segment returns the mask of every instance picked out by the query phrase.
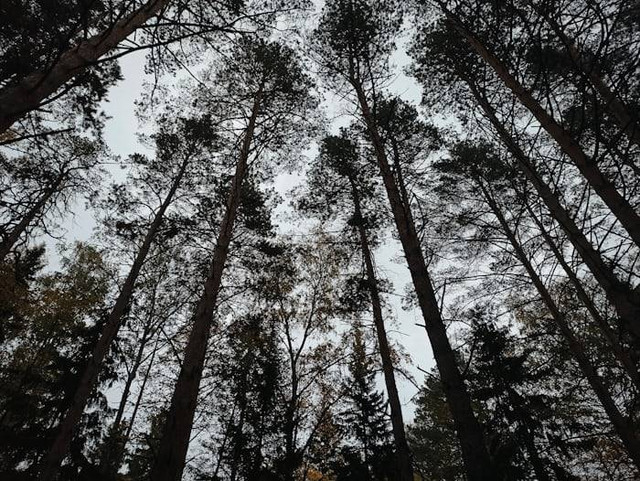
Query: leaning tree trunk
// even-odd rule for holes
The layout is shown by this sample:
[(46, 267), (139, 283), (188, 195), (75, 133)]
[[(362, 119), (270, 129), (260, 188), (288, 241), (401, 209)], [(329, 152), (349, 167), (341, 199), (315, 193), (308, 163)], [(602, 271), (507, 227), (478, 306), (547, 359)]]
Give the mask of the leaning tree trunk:
[(611, 348), (614, 354), (639, 392), (640, 392), (640, 375), (636, 366), (629, 354), (620, 343), (611, 327), (607, 321), (602, 315), (591, 298), (582, 285), (576, 274), (566, 260), (562, 252), (549, 233), (542, 222), (525, 199), (524, 202), (530, 216), (538, 228), (546, 243), (565, 272), (575, 290), (577, 295), (598, 326), (603, 336)]
[[(117, 452), (117, 456), (113, 459), (113, 464), (119, 468), (122, 463), (123, 456), (126, 452), (126, 448), (132, 432), (133, 428), (144, 394), (147, 382), (148, 382), (150, 375), (158, 349), (159, 338), (159, 332), (157, 335), (152, 354), (143, 377), (132, 413), (127, 424), (127, 428), (121, 443), (121, 447)], [(106, 481), (110, 481), (114, 478), (110, 478)]]
[(22, 79), (17, 85), (0, 88), (0, 134), (10, 128), (13, 123), (27, 113), (39, 107), (47, 98), (58, 90), (67, 82), (95, 63), (104, 55), (113, 49), (131, 34), (159, 12), (168, 4), (170, 0), (150, 0), (126, 17), (109, 27), (99, 34), (82, 41), (74, 47), (61, 54), (56, 60), (54, 64), (45, 70), (33, 72)]
[[(120, 452), (123, 446), (123, 439), (121, 438), (122, 422), (124, 414), (129, 398), (132, 386), (143, 360), (144, 351), (152, 334), (152, 316), (148, 317), (131, 369), (127, 376), (119, 404), (114, 421), (111, 427), (111, 432), (109, 437), (106, 441), (105, 451), (104, 455), (100, 461), (100, 470), (105, 481), (115, 479), (118, 470), (120, 466), (119, 460), (121, 459)], [(152, 301), (151, 311), (153, 312), (153, 307), (156, 300)]]
[(620, 281), (612, 270), (592, 245), (567, 211), (562, 205), (557, 194), (552, 191), (542, 178), (529, 158), (497, 117), (493, 108), (479, 90), (475, 83), (468, 78), (464, 78), (477, 101), (502, 141), (513, 156), (518, 167), (533, 186), (553, 217), (559, 224), (578, 253), (581, 257), (615, 309), (622, 322), (623, 328), (629, 332), (638, 340), (640, 339), (640, 293), (636, 292), (627, 284)]
[(640, 470), (640, 439), (634, 428), (633, 423), (622, 414), (616, 405), (596, 369), (589, 359), (582, 343), (577, 339), (557, 305), (541, 279), (537, 273), (504, 216), (500, 208), (486, 186), (480, 180), (479, 185), (487, 203), (497, 219), (505, 235), (512, 246), (516, 256), (522, 264), (564, 338), (570, 351), (603, 407), (616, 432), (620, 438), (635, 466)]
[(396, 450), (398, 473), (398, 481), (413, 481), (413, 473), (409, 448), (407, 442), (400, 400), (395, 379), (393, 362), (384, 324), (381, 301), (366, 229), (363, 222), (359, 191), (353, 178), (350, 177), (355, 218), (358, 228), (362, 253), (366, 267), (367, 283), (371, 300), (373, 316), (382, 363), (383, 371), (390, 405), (392, 428)]
[(460, 444), (466, 472), (470, 481), (487, 480), (496, 480), (494, 470), (485, 442), (483, 430), (472, 409), (471, 399), (457, 365), (454, 352), (449, 342), (444, 324), (412, 219), (408, 216), (409, 206), (405, 206), (392, 173), (384, 147), (362, 86), (357, 80), (352, 79), (352, 84), (356, 92), (364, 120), (373, 145), (400, 239), (425, 323), (425, 328), (429, 338)]
[(25, 214), (16, 226), (5, 236), (0, 244), (0, 262), (2, 262), (11, 251), (20, 238), (35, 219), (40, 215), (51, 198), (57, 191), (64, 178), (64, 174), (60, 174), (52, 185), (48, 188), (44, 192), (29, 211)]
[(262, 88), (256, 96), (231, 185), (225, 213), (217, 240), (209, 273), (204, 285), (204, 292), (197, 305), (194, 318), (194, 322), (187, 344), (181, 369), (172, 398), (159, 447), (151, 473), (151, 478), (155, 481), (176, 481), (180, 480), (184, 466), (197, 403), (198, 392), (203, 370), (208, 340), (210, 335), (211, 325), (234, 227), (241, 196), (241, 187), (246, 175), (249, 155), (262, 95)]
[(531, 94), (509, 71), (506, 65), (495, 55), (449, 11), (445, 9), (446, 16), (466, 39), (479, 56), (492, 68), (505, 85), (534, 116), (540, 124), (555, 141), (563, 152), (568, 155), (592, 188), (609, 208), (636, 244), (640, 247), (640, 217), (631, 204), (617, 190), (614, 184), (607, 179), (599, 169), (595, 161), (589, 157), (571, 135), (560, 125), (554, 119)]
[(105, 358), (119, 330), (123, 316), (130, 302), (137, 279), (163, 219), (165, 213), (172, 201), (174, 195), (180, 184), (188, 163), (188, 156), (181, 166), (166, 197), (155, 215), (118, 296), (95, 346), (91, 357), (88, 361), (74, 395), (72, 402), (59, 427), (58, 431), (48, 452), (42, 462), (40, 470), (40, 481), (53, 481), (56, 476), (60, 464), (67, 454), (75, 431), (77, 428), (89, 397), (97, 382), (98, 375), (102, 367)]

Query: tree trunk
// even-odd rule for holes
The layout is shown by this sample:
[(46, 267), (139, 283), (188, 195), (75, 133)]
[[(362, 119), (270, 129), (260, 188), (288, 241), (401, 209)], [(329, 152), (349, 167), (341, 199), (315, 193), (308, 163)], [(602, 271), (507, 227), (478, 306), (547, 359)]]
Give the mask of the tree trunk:
[(27, 113), (39, 107), (42, 102), (64, 85), (68, 81), (92, 65), (108, 52), (114, 48), (168, 4), (170, 0), (148, 0), (144, 5), (99, 34), (82, 41), (76, 46), (61, 54), (52, 66), (46, 70), (33, 72), (22, 79), (17, 85), (6, 87), (0, 90), (0, 134), (10, 128), (14, 122)]
[(473, 411), (470, 397), (461, 374), (456, 363), (454, 352), (450, 345), (422, 252), (413, 223), (408, 217), (403, 202), (388, 162), (386, 153), (362, 86), (357, 80), (352, 79), (352, 84), (356, 92), (364, 120), (374, 148), (408, 266), (425, 323), (425, 328), (427, 332), (453, 419), (457, 435), (460, 442), (465, 467), (469, 481), (490, 480), (496, 479), (485, 442), (483, 430)]
[(602, 288), (621, 319), (623, 327), (635, 337), (637, 342), (640, 338), (640, 294), (618, 279), (613, 271), (605, 262), (598, 251), (596, 251), (565, 208), (561, 205), (559, 198), (544, 181), (529, 158), (504, 126), (498, 119), (493, 108), (470, 79), (465, 78), (471, 91), (501, 139), (513, 156), (519, 169), (523, 172), (549, 210), (552, 216), (559, 224), (578, 253), (581, 257), (598, 283)]
[(575, 290), (577, 295), (600, 329), (602, 334), (638, 391), (640, 393), (640, 375), (633, 361), (629, 355), (621, 345), (606, 319), (602, 316), (589, 295), (585, 290), (577, 276), (554, 241), (542, 222), (536, 215), (531, 207), (525, 200), (526, 207), (532, 219), (538, 228), (544, 239), (568, 277)]
[(640, 247), (640, 217), (628, 201), (617, 190), (614, 184), (609, 181), (602, 173), (595, 162), (587, 156), (581, 147), (563, 127), (558, 124), (555, 120), (533, 97), (529, 91), (523, 87), (502, 62), (491, 52), (458, 20), (451, 13), (445, 9), (448, 18), (476, 52), (487, 64), (491, 66), (497, 75), (526, 108), (533, 114), (540, 124), (555, 141), (563, 152), (569, 156), (592, 188), (609, 208), (636, 244)]
[(41, 214), (46, 204), (57, 191), (65, 176), (65, 174), (61, 173), (54, 182), (40, 197), (29, 211), (24, 215), (20, 221), (4, 238), (0, 244), (0, 262), (4, 260), (19, 239), (39, 214)]
[(112, 310), (105, 324), (91, 356), (85, 368), (73, 398), (72, 403), (60, 425), (56, 436), (41, 465), (39, 481), (53, 481), (61, 463), (67, 454), (75, 431), (77, 427), (89, 397), (96, 384), (104, 360), (119, 330), (123, 316), (127, 309), (134, 290), (135, 284), (165, 214), (182, 179), (188, 163), (187, 157), (181, 167), (167, 195), (154, 218), (132, 265)]
[(122, 441), (122, 448), (118, 453), (120, 457), (113, 462), (119, 467), (122, 463), (122, 457), (125, 452), (126, 446), (130, 437), (144, 393), (145, 388), (148, 381), (158, 348), (159, 338), (159, 334), (158, 332), (150, 360), (144, 375), (136, 401), (130, 418), (129, 419), (126, 431)]
[(631, 421), (624, 416), (619, 410), (586, 353), (583, 345), (575, 336), (543, 282), (535, 270), (506, 220), (501, 210), (495, 201), (493, 196), (480, 180), (479, 185), (483, 192), (486, 201), (496, 217), (505, 235), (512, 246), (516, 256), (527, 272), (531, 280), (563, 336), (569, 349), (602, 405), (615, 430), (622, 441), (633, 463), (640, 471), (640, 441)]
[(133, 382), (136, 378), (138, 369), (142, 363), (144, 351), (148, 343), (152, 319), (150, 317), (147, 321), (131, 370), (128, 374), (121, 397), (115, 419), (111, 428), (111, 435), (106, 441), (106, 451), (103, 457), (100, 461), (100, 470), (105, 480), (109, 480), (114, 479), (120, 466), (119, 460), (121, 459), (119, 453), (122, 448), (122, 440), (120, 436), (122, 421)]
[(380, 297), (370, 248), (367, 233), (364, 227), (359, 193), (355, 181), (350, 177), (355, 218), (358, 228), (362, 253), (365, 263), (368, 287), (372, 305), (373, 316), (382, 363), (383, 370), (390, 406), (392, 426), (396, 450), (398, 469), (398, 481), (413, 481), (413, 473), (409, 448), (407, 443), (401, 405), (395, 379), (393, 362), (385, 328)]
[(262, 95), (261, 88), (255, 98), (248, 126), (245, 132), (241, 150), (227, 201), (226, 210), (217, 240), (209, 273), (204, 285), (204, 292), (197, 305), (194, 318), (194, 322), (187, 344), (181, 369), (172, 398), (157, 455), (151, 473), (151, 478), (155, 481), (176, 481), (180, 480), (184, 466), (197, 403), (199, 386), (202, 375), (209, 336), (218, 294), (232, 236), (234, 223), (241, 197), (241, 187), (246, 174), (249, 155)]

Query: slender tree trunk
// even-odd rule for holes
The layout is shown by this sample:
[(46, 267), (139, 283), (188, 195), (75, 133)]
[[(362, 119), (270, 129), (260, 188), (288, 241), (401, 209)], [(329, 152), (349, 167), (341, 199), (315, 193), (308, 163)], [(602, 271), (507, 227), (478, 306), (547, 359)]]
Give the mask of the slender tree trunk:
[(59, 427), (55, 438), (47, 454), (42, 461), (40, 472), (40, 481), (54, 481), (61, 462), (67, 454), (74, 434), (84, 410), (89, 397), (96, 384), (99, 372), (121, 325), (122, 318), (128, 307), (137, 279), (163, 219), (165, 213), (172, 201), (174, 195), (180, 184), (188, 163), (188, 156), (181, 166), (166, 197), (154, 217), (152, 222), (127, 276), (112, 310), (105, 324), (91, 356), (85, 368), (69, 408)]
[(609, 208), (636, 244), (640, 247), (640, 217), (631, 204), (617, 190), (614, 184), (607, 179), (599, 169), (595, 161), (587, 156), (581, 147), (573, 138), (540, 104), (519, 82), (508, 70), (507, 66), (500, 61), (484, 44), (457, 19), (449, 11), (445, 9), (448, 18), (476, 52), (487, 64), (491, 66), (497, 75), (526, 108), (533, 114), (540, 124), (555, 141), (563, 152), (569, 156), (592, 188)]
[(106, 451), (104, 456), (100, 462), (100, 469), (105, 480), (109, 480), (114, 479), (120, 466), (116, 463), (121, 459), (119, 453), (122, 448), (121, 427), (125, 409), (128, 401), (132, 385), (137, 375), (137, 371), (142, 363), (143, 356), (145, 348), (149, 339), (151, 319), (148, 319), (131, 369), (127, 376), (119, 404), (115, 419), (111, 428), (111, 436), (106, 442)]
[(636, 116), (633, 115), (632, 111), (607, 84), (600, 74), (599, 74), (594, 65), (590, 65), (584, 58), (574, 40), (570, 38), (557, 21), (542, 9), (528, 2), (545, 20), (556, 34), (564, 46), (571, 59), (582, 75), (590, 82), (601, 98), (604, 103), (605, 108), (612, 114), (621, 130), (629, 139), (636, 146), (640, 147), (640, 128), (638, 125)]
[(636, 292), (627, 284), (620, 281), (615, 274), (592, 245), (567, 211), (562, 205), (557, 194), (554, 193), (544, 181), (529, 158), (497, 117), (494, 110), (486, 98), (481, 93), (475, 83), (469, 79), (465, 78), (471, 91), (501, 139), (513, 156), (518, 167), (533, 186), (553, 217), (559, 224), (578, 253), (581, 257), (598, 283), (602, 288), (621, 319), (623, 327), (634, 336), (636, 340), (640, 339), (640, 294)]
[(352, 79), (352, 84), (356, 92), (364, 120), (374, 148), (408, 266), (425, 323), (425, 328), (427, 332), (453, 419), (457, 435), (461, 445), (461, 449), (467, 475), (470, 481), (487, 480), (496, 480), (490, 457), (485, 442), (483, 430), (473, 411), (470, 397), (461, 374), (456, 363), (455, 355), (447, 337), (446, 328), (442, 319), (415, 228), (405, 209), (409, 210), (409, 206), (404, 205), (390, 167), (384, 147), (362, 86), (357, 80)]
[(67, 82), (93, 64), (110, 51), (164, 8), (171, 0), (148, 0), (145, 4), (101, 33), (82, 41), (76, 46), (61, 54), (53, 65), (45, 71), (36, 71), (23, 78), (17, 85), (6, 87), (0, 90), (0, 133), (6, 131), (14, 122), (27, 113), (39, 107), (41, 103), (63, 86)]
[(119, 458), (114, 461), (119, 467), (122, 463), (122, 457), (124, 453), (132, 431), (143, 397), (146, 385), (150, 376), (151, 369), (153, 365), (158, 348), (159, 338), (159, 334), (158, 334), (150, 360), (144, 375), (136, 401), (130, 418), (129, 419), (127, 427), (122, 443), (122, 448), (119, 452)]
[(524, 442), (526, 451), (529, 456), (529, 460), (535, 474), (537, 481), (552, 481), (547, 472), (544, 466), (544, 464), (538, 452), (538, 449), (533, 440), (533, 435), (529, 429), (525, 427), (526, 431), (525, 438), (525, 442)]
[(225, 213), (217, 240), (209, 273), (204, 285), (204, 292), (197, 305), (192, 329), (187, 344), (181, 369), (172, 398), (158, 452), (151, 473), (151, 478), (155, 481), (176, 481), (180, 480), (184, 466), (197, 403), (198, 392), (201, 379), (214, 311), (231, 240), (237, 212), (241, 197), (241, 187), (246, 174), (249, 155), (262, 95), (261, 87), (256, 96), (231, 185)]
[(142, 357), (148, 340), (147, 333), (145, 333), (140, 343), (131, 371), (127, 377), (115, 419), (113, 424), (116, 427), (121, 424), (125, 409), (133, 382), (137, 375), (137, 371), (142, 362)]
[(582, 343), (577, 339), (557, 305), (531, 263), (505, 218), (500, 208), (495, 201), (493, 196), (481, 180), (479, 184), (483, 192), (486, 201), (501, 225), (503, 232), (512, 246), (516, 256), (527, 272), (531, 280), (563, 336), (569, 349), (602, 405), (615, 430), (622, 441), (633, 463), (640, 471), (640, 439), (634, 429), (633, 423), (621, 413), (612, 398), (596, 369), (590, 361)]
[(298, 357), (290, 341), (289, 325), (287, 324), (288, 353), (291, 367), (291, 397), (285, 410), (283, 428), (285, 443), (285, 450), (283, 458), (282, 466), (279, 473), (284, 481), (294, 481), (294, 474), (299, 465), (296, 453), (296, 411), (298, 407), (298, 393), (299, 381), (297, 367), (297, 361)]
[(354, 179), (350, 177), (354, 207), (355, 219), (358, 226), (361, 248), (366, 268), (367, 282), (372, 305), (373, 316), (382, 363), (383, 371), (390, 405), (392, 426), (396, 450), (398, 469), (398, 481), (413, 481), (413, 473), (409, 448), (407, 443), (401, 405), (395, 379), (393, 362), (385, 328), (381, 301), (373, 263), (373, 259), (366, 230), (363, 221), (359, 192)]
[(41, 213), (48, 202), (57, 191), (66, 174), (60, 174), (53, 183), (40, 197), (33, 206), (22, 218), (16, 226), (5, 236), (0, 244), (0, 262), (4, 260), (16, 243), (35, 219)]
[(640, 391), (640, 375), (633, 361), (626, 350), (621, 345), (606, 319), (602, 315), (597, 308), (588, 293), (586, 292), (576, 274), (566, 260), (562, 252), (549, 233), (542, 222), (533, 211), (530, 205), (525, 201), (526, 207), (532, 219), (538, 228), (544, 239), (568, 277), (575, 290), (577, 295), (600, 329), (603, 336), (611, 348), (614, 354), (629, 376), (639, 393)]

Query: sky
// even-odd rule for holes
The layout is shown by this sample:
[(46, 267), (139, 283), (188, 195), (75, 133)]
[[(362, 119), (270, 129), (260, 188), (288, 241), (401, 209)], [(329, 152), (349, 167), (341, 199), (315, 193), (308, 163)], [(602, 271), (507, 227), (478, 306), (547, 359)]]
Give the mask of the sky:
[[(420, 385), (424, 375), (420, 370), (430, 370), (434, 363), (425, 330), (420, 325), (424, 322), (418, 309), (404, 310), (402, 306), (402, 296), (411, 281), (404, 260), (399, 242), (388, 237), (375, 253), (377, 267), (393, 284), (396, 293), (387, 296), (387, 303), (395, 320), (387, 320), (388, 334), (392, 341), (402, 346), (411, 359), (411, 364), (405, 366), (406, 371), (412, 375), (416, 383)], [(138, 141), (136, 134), (138, 130), (138, 120), (135, 114), (135, 103), (143, 92), (146, 75), (144, 71), (145, 59), (144, 52), (136, 52), (120, 58), (123, 79), (110, 89), (102, 108), (109, 118), (106, 122), (104, 133), (105, 140), (113, 154), (123, 157), (146, 150)], [(396, 73), (389, 86), (390, 91), (417, 106), (421, 98), (421, 88), (414, 80), (403, 73), (403, 68), (410, 62), (404, 48), (408, 39), (400, 39), (398, 51), (391, 57)], [(96, 224), (90, 211), (80, 204), (62, 226), (66, 233), (65, 242), (90, 239)], [(275, 180), (274, 187), (285, 200), (276, 212), (276, 221), (282, 233), (296, 233), (293, 224), (287, 220), (288, 193), (302, 180), (302, 173), (280, 174)], [(337, 97), (327, 96), (323, 103), (332, 124), (329, 129), (334, 131), (350, 122), (343, 105), (339, 105)], [(415, 413), (411, 399), (417, 392), (415, 385), (398, 376), (399, 391), (406, 421), (410, 421)], [(123, 177), (118, 166), (109, 170), (113, 178)], [(58, 241), (53, 238), (46, 240), (50, 253)], [(307, 152), (308, 157), (312, 157), (318, 148), (312, 145)], [(53, 255), (51, 262), (53, 268), (57, 267), (58, 260)], [(118, 396), (109, 396), (111, 403), (117, 403)], [(381, 378), (379, 388), (384, 389)]]

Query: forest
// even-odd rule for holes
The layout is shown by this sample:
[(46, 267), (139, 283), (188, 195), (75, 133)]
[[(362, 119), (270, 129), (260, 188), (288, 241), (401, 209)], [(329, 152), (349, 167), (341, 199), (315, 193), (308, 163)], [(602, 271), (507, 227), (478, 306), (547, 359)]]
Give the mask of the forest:
[(14, 481), (619, 481), (640, 479), (640, 0), (1, 0), (0, 5), (0, 480)]

